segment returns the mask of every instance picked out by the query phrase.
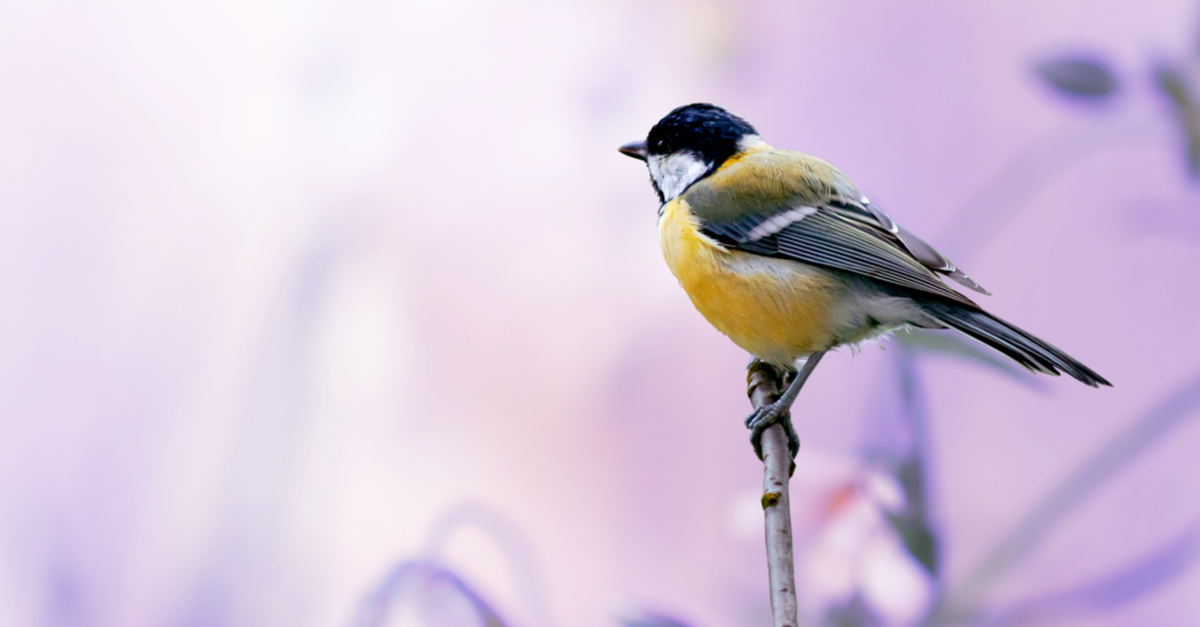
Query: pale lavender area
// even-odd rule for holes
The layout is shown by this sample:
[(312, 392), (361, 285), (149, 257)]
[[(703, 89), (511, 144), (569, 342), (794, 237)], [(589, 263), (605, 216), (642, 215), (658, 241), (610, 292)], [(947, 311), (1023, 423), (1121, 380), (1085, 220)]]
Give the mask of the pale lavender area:
[[(946, 253), (995, 294), (984, 305), (1078, 357), (1117, 386), (1097, 391), (1062, 378), (1035, 385), (953, 357), (919, 357), (932, 456), (927, 474), (947, 585), (961, 582), (1002, 535), (1083, 461), (1200, 375), (1200, 194), (1187, 172), (1177, 125), (1148, 76), (1152, 59), (1199, 65), (1196, 2), (598, 2), (366, 2), (4, 3), (0, 21), (0, 574), (0, 625), (177, 627), (350, 625), (363, 601), (400, 562), (438, 557), (516, 627), (605, 626), (648, 610), (685, 618), (699, 627), (767, 624), (766, 567), (754, 510), (762, 469), (747, 443), (743, 352), (703, 322), (661, 260), (655, 236), (655, 201), (643, 166), (615, 152), (680, 103), (711, 100), (745, 116), (775, 145), (817, 154), (838, 166), (893, 217)], [(1200, 420), (1180, 420), (1075, 506), (985, 597), (995, 624), (1017, 624), (1078, 586), (1091, 585), (1074, 603), (1101, 611), (1052, 617), (1055, 625), (1200, 625), (1200, 567), (1193, 533), (1200, 518)], [(827, 356), (796, 405), (805, 462), (849, 478), (857, 454), (904, 439), (881, 428), (897, 410), (894, 349)], [(1090, 106), (1054, 94), (1031, 69), (1038, 60), (1080, 50), (1108, 60), (1121, 82), (1113, 101)]]

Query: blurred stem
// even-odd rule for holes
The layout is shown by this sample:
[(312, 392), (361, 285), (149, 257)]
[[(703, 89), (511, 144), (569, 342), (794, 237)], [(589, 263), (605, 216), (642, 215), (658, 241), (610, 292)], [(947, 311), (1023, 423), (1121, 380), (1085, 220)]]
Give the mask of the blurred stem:
[(1153, 592), (1177, 579), (1191, 570), (1200, 554), (1200, 521), (1193, 521), (1183, 532), (1135, 561), (1071, 589), (1044, 595), (1017, 604), (987, 621), (987, 627), (1012, 627), (1017, 625), (1040, 624), (1056, 621), (1077, 620), (1110, 612)]
[(1120, 470), (1134, 460), (1153, 444), (1182, 424), (1200, 408), (1200, 374), (1197, 374), (1159, 405), (1111, 440), (1069, 475), (1034, 507), (1014, 529), (1002, 538), (953, 595), (948, 595), (929, 621), (936, 624), (950, 624), (968, 619), (977, 612), (983, 592), (1024, 557), (1074, 508)]
[(950, 249), (954, 258), (961, 261), (982, 249), (1005, 225), (1029, 206), (1031, 198), (1063, 173), (1083, 159), (1096, 155), (1102, 148), (1112, 148), (1138, 141), (1149, 141), (1154, 138), (1153, 127), (1144, 120), (1135, 117), (1131, 119), (1088, 120), (1082, 123), (1067, 123), (1036, 138), (1017, 151), (1009, 160), (950, 215), (939, 239)]
[[(797, 601), (795, 585), (792, 533), (790, 515), (789, 480), (794, 467), (788, 445), (788, 438), (782, 425), (774, 424), (762, 434), (764, 477), (762, 501), (765, 523), (765, 534), (771, 602), (774, 627), (795, 627), (797, 623)], [(747, 376), (748, 394), (755, 409), (773, 402), (778, 398), (783, 387), (783, 374), (777, 369), (756, 359), (751, 365)]]
[(508, 558), (512, 578), (526, 613), (524, 624), (533, 627), (552, 627), (555, 623), (551, 609), (545, 576), (532, 541), (517, 523), (489, 505), (476, 502), (465, 502), (449, 509), (433, 526), (431, 535), (427, 543), (426, 556), (431, 563), (444, 557), (447, 545), (456, 532), (465, 528), (474, 528), (489, 538)]
[(907, 506), (903, 515), (892, 517), (892, 523), (897, 529), (910, 553), (921, 562), (936, 579), (938, 572), (938, 555), (936, 539), (931, 527), (930, 507), (926, 482), (926, 461), (929, 457), (929, 446), (926, 425), (925, 399), (914, 352), (902, 343), (897, 343), (897, 358), (898, 384), (911, 439), (911, 450), (896, 470), (897, 477), (905, 491)]

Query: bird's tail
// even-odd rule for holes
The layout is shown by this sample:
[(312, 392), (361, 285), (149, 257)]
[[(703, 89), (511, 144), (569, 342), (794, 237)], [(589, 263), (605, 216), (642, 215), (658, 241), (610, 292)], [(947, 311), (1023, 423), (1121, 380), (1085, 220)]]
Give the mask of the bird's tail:
[(946, 302), (926, 301), (921, 303), (922, 308), (938, 321), (994, 348), (1032, 371), (1056, 375), (1064, 372), (1092, 388), (1100, 385), (1111, 386), (1111, 383), (1089, 368), (1050, 344), (986, 312), (970, 309)]

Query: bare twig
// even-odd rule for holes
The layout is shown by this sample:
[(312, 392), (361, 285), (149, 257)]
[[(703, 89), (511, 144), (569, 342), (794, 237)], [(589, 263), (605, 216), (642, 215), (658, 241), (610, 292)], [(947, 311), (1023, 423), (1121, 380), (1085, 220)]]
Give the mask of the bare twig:
[[(797, 602), (795, 583), (788, 483), (794, 467), (788, 446), (788, 438), (782, 425), (774, 424), (762, 434), (764, 470), (763, 496), (761, 502), (764, 510), (770, 593), (774, 627), (795, 627), (797, 623)], [(747, 374), (748, 394), (755, 409), (776, 401), (783, 386), (782, 373), (770, 365), (755, 360)]]

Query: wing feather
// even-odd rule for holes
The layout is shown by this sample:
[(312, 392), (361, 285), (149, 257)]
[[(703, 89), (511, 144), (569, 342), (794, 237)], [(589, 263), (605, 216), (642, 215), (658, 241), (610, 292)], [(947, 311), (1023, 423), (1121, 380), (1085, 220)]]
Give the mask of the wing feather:
[(778, 251), (781, 255), (810, 263), (851, 271), (901, 286), (937, 295), (963, 303), (973, 305), (970, 300), (945, 285), (927, 268), (914, 258), (881, 238), (869, 234), (822, 207), (822, 210), (784, 229), (778, 236)]
[(683, 196), (694, 214), (700, 218), (703, 232), (730, 248), (766, 256), (782, 257), (856, 273), (899, 286), (943, 297), (976, 308), (972, 301), (944, 284), (938, 276), (946, 276), (977, 292), (988, 293), (932, 247), (902, 227), (860, 194), (845, 176), (821, 160), (800, 153), (770, 150), (747, 155), (728, 163), (711, 176), (694, 184)]

